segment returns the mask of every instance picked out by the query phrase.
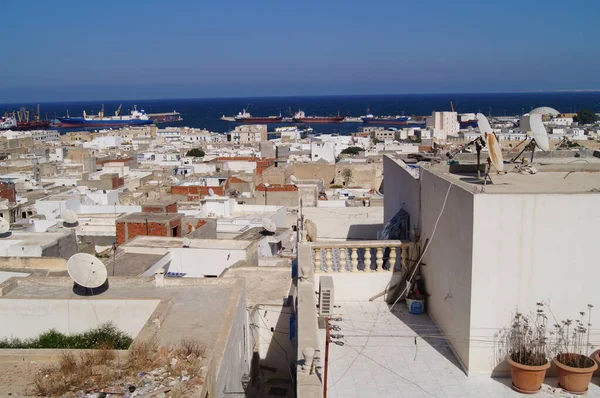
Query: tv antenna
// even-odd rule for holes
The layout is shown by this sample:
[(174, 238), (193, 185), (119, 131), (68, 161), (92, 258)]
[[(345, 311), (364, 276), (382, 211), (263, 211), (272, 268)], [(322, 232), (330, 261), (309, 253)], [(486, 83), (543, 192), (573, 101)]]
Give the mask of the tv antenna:
[(521, 151), (510, 161), (513, 162), (517, 159), (527, 150), (531, 150), (531, 157), (530, 162), (533, 163), (535, 148), (537, 147), (543, 151), (548, 151), (550, 146), (547, 132), (543, 123), (541, 114), (530, 114), (527, 116), (521, 116), (520, 123), (521, 128), (525, 130), (528, 137), (519, 143), (514, 149), (518, 148), (523, 143), (527, 142)]
[(262, 220), (262, 226), (267, 234), (269, 235), (273, 235), (276, 232), (277, 228), (276, 224), (270, 219), (269, 218), (265, 218), (263, 219)]
[(80, 286), (86, 288), (85, 295), (89, 294), (93, 295), (93, 289), (97, 288), (105, 284), (107, 280), (107, 269), (101, 260), (92, 255), (85, 253), (77, 253), (70, 257), (67, 263), (67, 268), (69, 276), (73, 279), (75, 285), (74, 288)]

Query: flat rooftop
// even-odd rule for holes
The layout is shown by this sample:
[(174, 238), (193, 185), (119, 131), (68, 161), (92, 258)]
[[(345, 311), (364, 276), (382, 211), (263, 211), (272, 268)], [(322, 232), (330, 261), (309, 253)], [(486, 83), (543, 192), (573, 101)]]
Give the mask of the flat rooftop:
[(11, 231), (0, 239), (0, 252), (11, 246), (21, 245), (22, 246), (38, 246), (44, 248), (53, 244), (59, 239), (64, 237), (72, 233), (71, 229), (62, 231), (50, 232), (33, 232)]
[[(487, 182), (485, 186), (485, 193), (492, 194), (579, 194), (583, 193), (600, 194), (600, 165), (590, 164), (582, 164), (546, 165), (532, 164), (537, 171), (535, 174), (519, 173), (514, 164), (505, 164), (506, 174), (498, 174), (494, 172), (490, 174), (493, 183)], [(450, 173), (447, 165), (439, 165), (428, 169), (433, 173), (464, 188), (469, 191), (474, 191), (476, 186), (483, 186), (483, 178), (478, 179), (475, 173)]]
[[(124, 250), (131, 249), (138, 247), (173, 248), (183, 248), (183, 238), (175, 237), (164, 237), (138, 236), (120, 247)], [(229, 250), (233, 249), (242, 250), (246, 249), (253, 241), (237, 240), (201, 239), (189, 239), (189, 248), (213, 249), (222, 250)]]
[[(392, 312), (384, 301), (338, 301), (341, 321), (331, 321), (342, 329), (335, 334), (342, 334), (344, 339), (333, 339), (341, 342), (345, 345), (330, 344), (329, 358), (328, 397), (343, 398), (351, 397), (396, 398), (434, 397), (501, 398), (524, 396), (512, 389), (510, 377), (502, 378), (491, 378), (487, 376), (466, 376), (459, 366), (446, 339), (427, 315), (410, 315), (403, 302), (397, 304)], [(535, 396), (550, 397), (572, 397), (560, 389), (556, 378), (546, 377), (541, 390)], [(587, 396), (600, 397), (600, 388), (595, 377), (590, 384)], [(322, 338), (324, 342), (325, 332), (322, 328)]]
[(168, 223), (177, 220), (182, 217), (182, 214), (176, 213), (149, 213), (137, 212), (139, 213), (134, 213), (118, 218), (117, 222), (145, 223), (146, 221), (150, 222), (159, 223)]
[(242, 278), (246, 280), (248, 306), (263, 304), (268, 305), (283, 305), (289, 298), (292, 284), (291, 271), (291, 267), (234, 267), (228, 268), (222, 276), (222, 278)]
[(138, 276), (142, 274), (164, 257), (164, 254), (126, 253), (128, 252), (118, 251), (114, 258), (112, 257), (103, 260), (109, 276)]
[[(206, 344), (207, 350), (211, 351), (220, 334), (229, 333), (229, 330), (222, 330), (223, 324), (236, 313), (230, 307), (232, 302), (241, 300), (245, 282), (238, 279), (209, 279), (189, 278), (165, 279), (165, 287), (155, 287), (154, 277), (109, 277), (109, 288), (105, 292), (92, 296), (81, 296), (73, 292), (73, 281), (68, 277), (29, 277), (27, 278), (14, 278), (5, 282), (0, 287), (17, 281), (12, 288), (7, 288), (4, 295), (0, 297), (0, 303), (4, 300), (31, 300), (30, 307), (35, 307), (35, 303), (41, 303), (45, 300), (83, 301), (100, 303), (109, 300), (116, 300), (134, 305), (138, 300), (141, 304), (149, 300), (159, 300), (160, 302), (138, 334), (138, 338), (143, 339), (150, 337), (155, 333), (161, 345), (173, 344), (184, 338), (194, 339)], [(98, 312), (93, 321), (100, 324), (111, 320), (111, 314)], [(34, 308), (29, 308), (30, 316), (40, 315)], [(160, 328), (157, 328), (155, 319), (160, 319)]]

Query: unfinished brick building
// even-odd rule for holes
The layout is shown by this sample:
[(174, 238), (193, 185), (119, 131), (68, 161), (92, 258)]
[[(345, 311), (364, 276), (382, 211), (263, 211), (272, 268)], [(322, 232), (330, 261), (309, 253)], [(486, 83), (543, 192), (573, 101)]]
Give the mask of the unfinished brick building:
[(182, 214), (174, 213), (145, 213), (141, 212), (123, 216), (116, 220), (116, 237), (117, 245), (121, 245), (126, 242), (140, 235), (145, 236), (182, 237)]

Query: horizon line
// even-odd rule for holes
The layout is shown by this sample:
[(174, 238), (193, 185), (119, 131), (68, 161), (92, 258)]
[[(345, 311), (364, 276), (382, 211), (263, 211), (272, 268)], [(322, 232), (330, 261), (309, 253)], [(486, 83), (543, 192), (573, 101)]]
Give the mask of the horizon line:
[(434, 92), (412, 93), (392, 93), (370, 94), (317, 94), (295, 95), (275, 95), (241, 96), (207, 97), (160, 97), (129, 99), (102, 99), (76, 100), (42, 101), (29, 101), (9, 102), (1, 103), (1, 105), (13, 105), (27, 103), (45, 104), (52, 103), (78, 103), (97, 102), (140, 101), (183, 100), (213, 100), (236, 99), (252, 99), (275, 98), (314, 98), (337, 97), (365, 97), (388, 96), (398, 96), (439, 95), (449, 95), (482, 94), (486, 95), (503, 94), (530, 94), (537, 93), (541, 94), (546, 93), (585, 93), (600, 92), (600, 89), (556, 89), (554, 90), (531, 90), (509, 91), (471, 92)]
[(293, 95), (260, 95), (250, 96), (246, 95), (240, 96), (214, 97), (161, 97), (126, 99), (98, 99), (47, 101), (31, 101), (3, 102), (2, 105), (13, 105), (27, 103), (51, 104), (54, 103), (95, 102), (128, 101), (153, 101), (176, 100), (211, 100), (265, 98), (314, 98), (337, 97), (375, 97), (392, 96), (415, 95), (454, 95), (477, 94), (493, 95), (496, 94), (533, 94), (556, 93), (589, 93), (600, 92), (600, 89), (557, 89), (555, 90), (532, 90), (508, 91), (470, 92), (466, 91), (462, 92), (435, 92), (413, 93), (352, 94), (315, 94)]

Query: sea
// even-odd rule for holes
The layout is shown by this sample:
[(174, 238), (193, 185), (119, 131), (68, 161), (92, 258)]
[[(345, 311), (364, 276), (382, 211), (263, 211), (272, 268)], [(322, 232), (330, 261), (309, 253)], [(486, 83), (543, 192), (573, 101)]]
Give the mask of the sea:
[[(69, 114), (71, 116), (81, 116), (84, 109), (88, 114), (97, 113), (103, 105), (106, 114), (111, 114), (122, 104), (122, 115), (131, 110), (134, 105), (148, 113), (158, 113), (175, 111), (180, 112), (184, 121), (160, 125), (164, 126), (185, 126), (205, 129), (215, 132), (226, 132), (234, 129), (235, 123), (220, 120), (221, 116), (234, 116), (245, 108), (254, 116), (282, 115), (286, 117), (301, 109), (308, 115), (328, 116), (338, 115), (358, 117), (371, 113), (378, 116), (395, 115), (430, 115), (432, 111), (450, 111), (452, 101), (455, 111), (462, 113), (482, 113), (493, 116), (507, 116), (520, 115), (540, 106), (552, 107), (563, 113), (568, 113), (583, 109), (590, 109), (600, 113), (600, 91), (566, 91), (560, 92), (483, 93), (443, 94), (356, 95), (334, 96), (301, 96), (279, 97), (233, 98), (162, 99), (58, 102), (39, 103), (41, 116), (51, 119)], [(336, 134), (345, 135), (358, 131), (359, 123), (337, 123), (311, 125), (315, 133)], [(23, 107), (34, 109), (37, 103), (14, 103), (12, 104), (0, 104), (0, 111), (10, 111)], [(290, 124), (269, 124), (269, 132), (278, 127)], [(68, 130), (59, 129), (62, 133), (73, 130), (80, 131), (81, 128)]]

